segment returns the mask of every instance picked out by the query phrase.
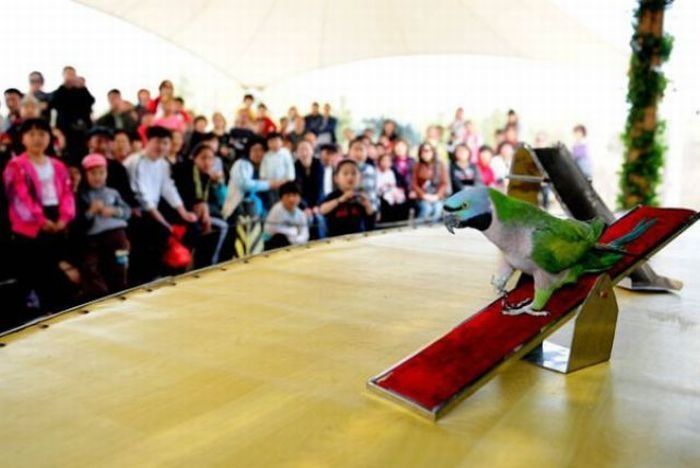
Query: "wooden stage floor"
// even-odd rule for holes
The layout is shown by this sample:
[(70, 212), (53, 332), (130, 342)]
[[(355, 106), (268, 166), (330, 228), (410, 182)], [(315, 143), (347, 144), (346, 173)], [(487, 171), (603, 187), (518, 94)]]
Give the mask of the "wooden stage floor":
[(566, 376), (546, 371), (523, 362), (515, 363), (437, 423), (429, 422), (366, 392), (365, 381), (451, 328), (495, 297), (488, 282), (496, 261), (496, 250), (479, 233), (462, 231), (453, 237), (440, 227), (380, 234), (277, 253), (182, 278), (152, 290), (131, 292), (126, 300), (110, 299), (89, 306), (89, 313), (71, 312), (0, 339), (0, 449), (2, 466), (311, 466), (700, 466), (700, 226), (695, 225), (668, 246), (651, 262), (659, 272), (685, 280), (685, 289), (678, 295), (633, 294), (617, 289), (620, 313), (612, 361)]

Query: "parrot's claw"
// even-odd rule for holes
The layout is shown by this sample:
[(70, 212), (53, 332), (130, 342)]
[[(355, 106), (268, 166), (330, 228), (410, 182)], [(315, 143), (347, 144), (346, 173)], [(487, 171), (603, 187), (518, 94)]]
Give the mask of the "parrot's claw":
[(514, 307), (505, 307), (501, 310), (503, 315), (508, 315), (513, 316), (518, 315), (525, 314), (533, 316), (545, 316), (549, 315), (549, 311), (539, 310), (534, 310), (531, 305), (531, 301), (528, 301), (528, 303), (524, 305), (518, 304)]
[(515, 316), (516, 315), (527, 314), (533, 316), (545, 316), (549, 314), (549, 312), (541, 310), (536, 310), (532, 309), (532, 299), (528, 298), (518, 303), (513, 304), (509, 303), (504, 299), (502, 310), (502, 314), (505, 315)]

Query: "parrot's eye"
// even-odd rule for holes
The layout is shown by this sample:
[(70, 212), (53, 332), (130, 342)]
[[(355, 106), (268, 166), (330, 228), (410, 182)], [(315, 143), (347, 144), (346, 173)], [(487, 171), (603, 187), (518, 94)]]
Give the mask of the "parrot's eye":
[(469, 207), (469, 203), (470, 202), (466, 201), (462, 204), (462, 209), (468, 209)]

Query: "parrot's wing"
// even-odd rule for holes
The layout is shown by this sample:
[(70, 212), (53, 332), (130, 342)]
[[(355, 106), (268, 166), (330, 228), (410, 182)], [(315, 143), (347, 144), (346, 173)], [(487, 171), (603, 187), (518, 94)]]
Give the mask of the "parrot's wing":
[(602, 230), (598, 223), (588, 224), (584, 222), (571, 219), (551, 219), (544, 223), (538, 223), (532, 234), (533, 246), (532, 259), (539, 267), (548, 272), (555, 273), (567, 269), (579, 262), (582, 258), (594, 245)]

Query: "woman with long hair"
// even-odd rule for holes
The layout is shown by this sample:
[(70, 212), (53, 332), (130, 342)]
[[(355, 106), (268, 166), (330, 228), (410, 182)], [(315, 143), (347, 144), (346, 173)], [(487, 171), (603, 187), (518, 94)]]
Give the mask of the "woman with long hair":
[(419, 146), (418, 153), (418, 161), (415, 166), (413, 173), (413, 179), (412, 188), (416, 195), (416, 199), (418, 207), (418, 219), (433, 222), (439, 221), (442, 215), (442, 211), (443, 201), (447, 195), (449, 186), (448, 177), (448, 173), (445, 164), (438, 160), (434, 147), (427, 143), (423, 143)]

